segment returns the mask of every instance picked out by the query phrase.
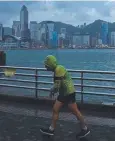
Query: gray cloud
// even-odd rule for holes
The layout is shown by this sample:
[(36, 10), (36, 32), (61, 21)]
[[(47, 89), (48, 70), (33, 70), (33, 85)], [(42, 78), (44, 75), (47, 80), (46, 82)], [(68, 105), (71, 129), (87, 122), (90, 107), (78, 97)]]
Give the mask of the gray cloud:
[(108, 2), (92, 1), (79, 1), (81, 2), (75, 1), (71, 2), (73, 1), (54, 2), (50, 1), (51, 2), (35, 2), (33, 1), (29, 2), (24, 1), (16, 2), (1, 2), (0, 0), (0, 22), (2, 22), (5, 26), (8, 25), (12, 26), (12, 21), (15, 20), (19, 20), (19, 16), (21, 7), (24, 3), (27, 7), (29, 12), (29, 19), (31, 20), (35, 20), (39, 22), (40, 22), (43, 20), (49, 20), (60, 21), (75, 25), (82, 24), (85, 22), (89, 23), (95, 21), (93, 20), (99, 19), (108, 20), (114, 22), (115, 7), (115, 3), (111, 2), (107, 3)]

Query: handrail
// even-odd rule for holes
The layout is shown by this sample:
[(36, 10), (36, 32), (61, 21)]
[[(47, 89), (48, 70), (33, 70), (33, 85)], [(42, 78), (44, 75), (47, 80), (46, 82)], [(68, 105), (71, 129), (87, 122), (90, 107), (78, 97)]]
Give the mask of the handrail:
[(91, 70), (78, 70), (66, 69), (70, 72), (77, 72), (81, 73), (79, 72), (88, 73), (96, 73), (97, 74), (99, 73), (102, 74), (100, 73), (105, 74), (115, 74), (115, 72), (113, 71), (101, 71), (95, 70), (97, 71)]
[[(37, 68), (25, 67), (7, 66), (0, 66), (1, 71), (0, 73), (1, 77), (0, 78), (0, 82), (5, 82), (9, 82), (8, 84), (4, 83), (3, 84), (1, 83), (0, 84), (1, 87), (8, 87), (17, 88), (30, 89), (35, 90), (35, 97), (39, 99), (38, 90), (40, 94), (40, 91), (50, 91), (50, 87), (46, 88), (44, 86), (48, 86), (54, 83), (52, 81), (48, 81), (48, 78), (53, 78), (52, 75), (48, 75), (46, 69), (44, 68)], [(73, 84), (76, 86), (74, 87), (79, 87), (82, 89), (76, 91), (77, 94), (81, 94), (81, 102), (83, 105), (84, 101), (84, 96), (88, 95), (97, 96), (106, 96), (111, 97), (115, 96), (114, 92), (110, 93), (104, 92), (95, 92), (97, 91), (92, 92), (89, 90), (90, 88), (103, 89), (108, 89), (115, 90), (115, 85), (109, 86), (111, 85), (105, 86), (103, 84), (86, 84), (85, 81), (86, 81), (89, 83), (90, 81), (93, 82), (106, 82), (104, 83), (110, 82), (108, 83), (113, 82), (111, 83), (115, 82), (115, 79), (111, 78), (103, 78), (87, 76), (87, 77), (83, 74), (91, 74), (91, 73), (95, 75), (95, 74), (99, 74), (108, 75), (108, 74), (112, 75), (114, 74), (115, 76), (115, 72), (113, 71), (103, 71), (85, 70), (78, 70), (66, 69), (73, 74), (80, 74), (80, 76), (78, 77), (75, 76), (71, 78), (74, 80), (80, 80), (80, 82), (76, 84), (77, 83)], [(29, 71), (27, 72), (29, 73), (23, 72), (25, 73), (20, 72), (16, 73), (14, 77), (16, 78), (7, 78), (4, 76), (4, 72), (3, 72), (5, 68), (14, 68), (17, 70), (22, 70)], [(32, 85), (30, 86), (26, 85), (26, 83), (28, 83)], [(17, 84), (17, 82), (21, 83), (22, 85)], [(11, 84), (11, 82), (15, 82), (15, 84)], [(85, 88), (88, 88), (88, 91), (85, 90)], [(42, 72), (45, 72), (45, 74), (40, 73)], [(43, 86), (41, 87), (41, 85), (45, 85)], [(32, 71), (32, 72), (28, 72), (30, 71)], [(45, 80), (43, 79), (44, 77), (45, 79)], [(19, 77), (21, 78), (18, 78)], [(26, 78), (27, 77), (29, 78)]]
[[(88, 77), (87, 78), (83, 78), (83, 80), (90, 80), (90, 81), (111, 81), (111, 82), (115, 82), (115, 79), (88, 78)], [(18, 81), (18, 79), (7, 79), (7, 78), (0, 78), (0, 80), (7, 80), (7, 81)], [(45, 77), (45, 78), (52, 78), (52, 76), (51, 75), (40, 75), (40, 76), (37, 75), (37, 77)], [(34, 77), (34, 74), (32, 75), (31, 74), (24, 74), (22, 73), (22, 74), (20, 74), (18, 73), (19, 76), (31, 76)], [(75, 80), (81, 80), (81, 77), (72, 77), (73, 80), (75, 79)], [(21, 80), (21, 79), (19, 80), (20, 82), (22, 81), (23, 82), (24, 80)], [(28, 82), (32, 82), (28, 80)], [(34, 80), (33, 82), (35, 82)], [(2, 73), (3, 74), (3, 73)], [(16, 74), (17, 75), (17, 74)], [(26, 80), (25, 80), (26, 81)], [(50, 82), (49, 83), (50, 83)]]
[[(80, 72), (87, 73), (96, 73), (109, 74), (115, 74), (115, 72), (113, 71), (101, 71), (95, 70), (97, 71), (91, 70), (80, 70), (66, 69), (70, 72), (77, 72), (82, 73)], [(36, 70), (36, 69), (40, 71), (46, 71), (46, 69), (45, 68), (41, 68), (27, 67), (22, 67), (8, 66), (0, 66), (0, 68), (12, 68), (26, 70)]]

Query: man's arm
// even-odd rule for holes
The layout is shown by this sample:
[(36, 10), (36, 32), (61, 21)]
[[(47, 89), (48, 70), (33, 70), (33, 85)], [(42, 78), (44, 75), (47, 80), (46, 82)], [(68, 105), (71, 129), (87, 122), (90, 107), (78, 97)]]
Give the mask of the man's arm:
[(51, 93), (53, 94), (58, 92), (61, 85), (61, 82), (64, 78), (65, 73), (65, 69), (63, 67), (59, 67), (57, 68), (56, 69), (54, 79), (54, 84), (52, 88), (51, 89)]
[(61, 84), (61, 80), (55, 80), (54, 83), (53, 87), (51, 89), (51, 93), (53, 93), (53, 94), (58, 92)]

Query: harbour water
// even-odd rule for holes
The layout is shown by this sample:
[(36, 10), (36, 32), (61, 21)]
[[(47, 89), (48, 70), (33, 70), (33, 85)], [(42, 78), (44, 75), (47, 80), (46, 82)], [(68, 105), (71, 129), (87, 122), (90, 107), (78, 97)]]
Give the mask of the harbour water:
[(44, 67), (43, 65), (43, 61), (46, 56), (50, 54), (52, 54), (56, 56), (59, 62), (59, 63), (63, 65), (69, 69), (73, 69), (90, 70), (95, 70), (110, 71), (114, 71), (115, 69), (115, 49), (102, 49), (104, 50), (96, 49), (71, 49), (73, 50), (67, 49), (69, 50), (10, 50), (6, 51), (7, 57), (7, 65), (21, 66), (34, 67)]
[[(50, 54), (55, 55), (57, 58), (59, 63), (63, 65), (67, 68), (69, 69), (84, 70), (88, 70), (115, 71), (115, 49), (91, 49), (81, 49), (55, 50), (37, 50), (33, 49), (35, 50), (10, 50), (6, 51), (7, 61), (7, 65), (10, 66), (30, 67), (38, 67), (36, 68), (44, 67), (43, 62), (46, 56)], [(93, 100), (102, 101), (113, 102), (115, 101), (115, 97), (110, 97), (92, 96), (87, 94), (84, 97), (86, 101), (95, 101)], [(18, 89), (13, 90), (9, 88), (8, 87), (8, 92), (14, 94), (12, 93), (16, 94), (29, 95), (29, 97), (32, 93), (32, 91), (28, 90), (27, 89), (25, 93), (24, 90), (20, 90), (20, 94), (18, 90)], [(106, 86), (115, 86), (115, 83), (109, 82), (83, 82), (86, 84), (92, 84), (92, 85), (96, 83), (96, 84)], [(108, 90), (102, 89), (100, 90), (92, 88), (91, 89), (87, 88), (85, 88), (85, 91), (89, 91), (104, 92), (104, 91), (107, 93), (115, 93), (114, 90)], [(98, 75), (93, 77), (102, 77), (103, 79), (103, 75), (101, 74)], [(111, 78), (115, 77), (112, 75), (107, 76), (107, 77)], [(6, 90), (2, 89), (2, 93), (6, 93)], [(40, 95), (43, 95), (43, 92), (41, 92)], [(75, 83), (79, 83), (77, 80)], [(80, 99), (80, 96), (78, 96), (78, 99)], [(79, 90), (79, 88), (75, 88), (78, 90)]]

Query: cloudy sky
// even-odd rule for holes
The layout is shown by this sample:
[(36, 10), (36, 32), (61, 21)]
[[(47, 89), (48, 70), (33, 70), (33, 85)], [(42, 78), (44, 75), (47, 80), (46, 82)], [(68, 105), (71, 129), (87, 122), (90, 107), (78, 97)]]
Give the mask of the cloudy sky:
[(19, 20), (20, 12), (20, 10), (23, 4), (27, 6), (29, 13), (29, 21), (31, 20), (40, 22), (46, 20), (50, 20), (59, 21), (77, 26), (77, 25), (82, 24), (85, 22), (88, 24), (98, 19), (106, 20), (107, 21), (111, 22), (115, 22), (115, 0), (113, 1), (109, 0), (109, 1), (85, 1), (61, 1), (29, 1), (27, 2), (23, 1), (5, 2), (0, 1), (0, 23), (3, 23), (4, 26), (11, 26), (13, 20)]

